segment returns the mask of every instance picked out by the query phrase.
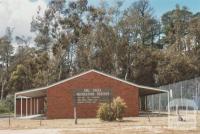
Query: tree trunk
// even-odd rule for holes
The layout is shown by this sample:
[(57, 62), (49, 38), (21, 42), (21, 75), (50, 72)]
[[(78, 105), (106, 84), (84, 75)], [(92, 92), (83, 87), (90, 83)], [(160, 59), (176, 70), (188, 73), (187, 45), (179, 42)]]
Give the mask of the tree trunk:
[(128, 48), (128, 54), (127, 61), (127, 65), (125, 77), (125, 80), (127, 80), (129, 72), (129, 70), (130, 64), (129, 66), (130, 62), (130, 48)]
[(60, 65), (59, 69), (59, 73), (58, 80), (60, 81), (61, 80), (62, 70), (62, 65)]
[(3, 77), (1, 83), (2, 83), (1, 90), (1, 100), (3, 100), (4, 88), (5, 83), (3, 79)]
[(117, 54), (114, 54), (114, 64), (115, 70), (115, 74), (117, 77), (120, 73), (119, 65), (118, 61)]
[(125, 75), (125, 80), (127, 80), (128, 72), (128, 68)]

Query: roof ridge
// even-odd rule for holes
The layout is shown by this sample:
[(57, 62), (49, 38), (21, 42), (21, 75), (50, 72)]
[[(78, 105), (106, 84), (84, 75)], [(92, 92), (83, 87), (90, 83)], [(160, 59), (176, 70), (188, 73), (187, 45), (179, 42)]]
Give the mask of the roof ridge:
[(81, 73), (68, 78), (52, 84), (44, 87), (39, 88), (35, 88), (23, 91), (18, 92), (14, 93), (17, 94), (15, 95), (29, 92), (34, 91), (44, 90), (57, 85), (60, 84), (61, 84), (68, 81), (76, 78), (82, 76), (91, 72), (94, 72), (110, 78), (114, 79), (119, 81), (130, 85), (133, 86), (140, 88), (152, 90), (158, 91), (167, 92), (167, 91), (156, 88), (145, 86), (140, 85), (127, 81), (111, 75), (98, 71), (94, 69), (91, 69), (87, 71)]

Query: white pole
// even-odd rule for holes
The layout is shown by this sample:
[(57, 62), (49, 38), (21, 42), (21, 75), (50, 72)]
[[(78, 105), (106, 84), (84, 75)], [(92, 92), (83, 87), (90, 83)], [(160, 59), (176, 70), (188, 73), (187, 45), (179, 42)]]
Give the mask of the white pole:
[(170, 115), (170, 98), (169, 91), (167, 92), (168, 96), (168, 115)]
[(188, 118), (188, 103), (186, 106), (186, 122)]
[(154, 110), (154, 104), (153, 100), (154, 102), (153, 98), (153, 94), (151, 98), (152, 98), (152, 113)]
[(167, 93), (168, 97), (167, 95), (168, 100), (168, 104), (167, 108), (168, 114), (168, 126), (170, 122), (170, 102), (169, 104), (170, 100), (170, 95), (168, 90)]
[(145, 111), (147, 111), (147, 96), (145, 96)]
[(27, 97), (26, 99), (26, 117), (27, 115)]
[(34, 114), (36, 114), (36, 98), (34, 98)]
[(14, 96), (14, 117), (16, 117), (16, 93)]
[(22, 95), (21, 97), (21, 118), (22, 116)]
[(38, 110), (38, 97), (37, 100), (37, 115), (39, 113)]
[(195, 95), (196, 100), (195, 101), (197, 105), (197, 101), (198, 95), (197, 96), (198, 92), (198, 82), (197, 84), (196, 87), (197, 85), (196, 90), (196, 97)]
[(32, 115), (32, 98), (30, 98), (30, 115)]
[(33, 105), (34, 103), (33, 108), (33, 116), (35, 113), (35, 98), (33, 98)]
[(159, 115), (160, 113), (160, 93), (159, 95)]

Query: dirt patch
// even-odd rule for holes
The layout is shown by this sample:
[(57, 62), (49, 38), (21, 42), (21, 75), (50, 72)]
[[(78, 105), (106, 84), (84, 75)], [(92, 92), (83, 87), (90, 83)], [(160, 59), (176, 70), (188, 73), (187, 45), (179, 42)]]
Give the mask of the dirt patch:
[(0, 133), (3, 134), (61, 134), (61, 131), (63, 130), (57, 129), (29, 129), (25, 130), (0, 130)]
[(8, 119), (4, 118), (5, 119), (0, 119), (0, 134), (50, 134), (48, 133), (55, 134), (189, 134), (200, 134), (200, 123), (199, 125), (200, 119), (198, 115), (198, 121), (197, 125), (198, 125), (196, 130), (187, 130), (183, 131), (177, 130), (173, 130), (168, 128), (168, 118), (166, 117), (151, 117), (149, 122), (148, 117), (142, 117), (124, 118), (124, 122), (103, 122), (97, 119), (79, 119), (78, 121), (78, 125), (75, 125), (73, 119), (69, 119), (49, 120), (32, 120), (28, 119), (24, 120), (16, 119), (11, 119), (11, 126), (9, 127), (8, 123)]

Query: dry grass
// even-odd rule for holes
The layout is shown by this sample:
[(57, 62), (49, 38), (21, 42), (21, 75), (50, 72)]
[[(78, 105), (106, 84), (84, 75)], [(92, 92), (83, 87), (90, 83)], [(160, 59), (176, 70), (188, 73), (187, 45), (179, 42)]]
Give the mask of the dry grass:
[(200, 134), (200, 113), (198, 117), (197, 129), (195, 130), (181, 131), (168, 129), (168, 118), (166, 117), (151, 117), (150, 123), (147, 117), (142, 117), (126, 118), (125, 117), (123, 122), (104, 122), (100, 121), (97, 119), (79, 119), (78, 121), (78, 125), (75, 125), (73, 119), (46, 120), (42, 120), (41, 125), (40, 124), (40, 120), (29, 120), (11, 119), (11, 126), (9, 127), (8, 123), (8, 119), (0, 119), (0, 128), (1, 130), (12, 129), (22, 130), (25, 132), (30, 130), (31, 129), (37, 129), (41, 131), (47, 129), (53, 129), (58, 130), (60, 134)]

